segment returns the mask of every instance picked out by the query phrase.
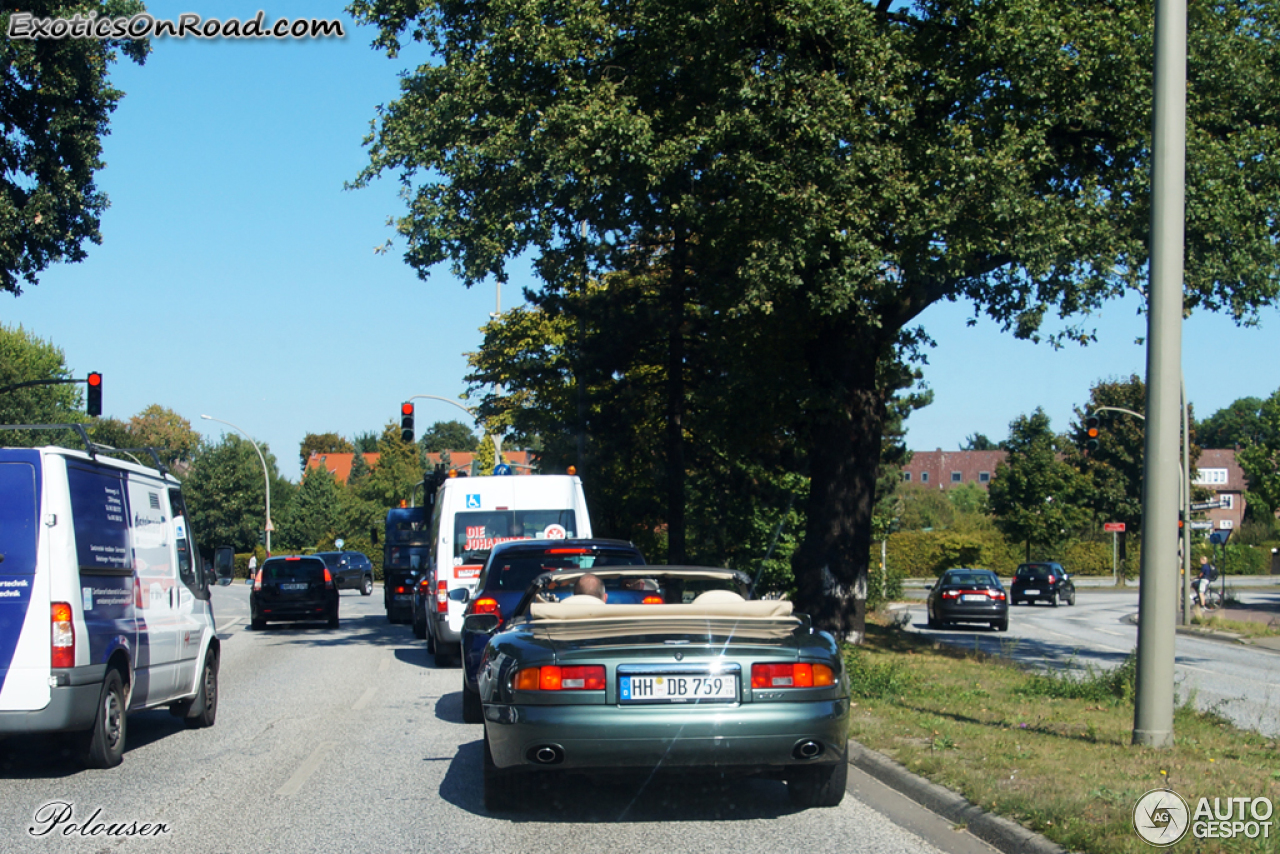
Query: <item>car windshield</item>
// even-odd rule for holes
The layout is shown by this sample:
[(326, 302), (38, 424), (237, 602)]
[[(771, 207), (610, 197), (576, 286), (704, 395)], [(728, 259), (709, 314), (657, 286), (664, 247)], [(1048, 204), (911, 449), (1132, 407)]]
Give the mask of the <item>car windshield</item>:
[(271, 581), (304, 581), (311, 582), (322, 581), (326, 567), (322, 560), (313, 558), (305, 558), (296, 560), (268, 560), (263, 567), (264, 580)]
[(1040, 564), (1042, 565), (1026, 565), (1018, 567), (1017, 574), (1018, 577), (1038, 577), (1046, 575), (1051, 571), (1051, 566)]

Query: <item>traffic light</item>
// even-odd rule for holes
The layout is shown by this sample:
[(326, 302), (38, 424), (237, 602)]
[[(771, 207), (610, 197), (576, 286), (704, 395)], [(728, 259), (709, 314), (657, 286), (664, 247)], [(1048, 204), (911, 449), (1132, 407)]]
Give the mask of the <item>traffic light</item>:
[(87, 379), (87, 414), (92, 417), (100, 416), (102, 409), (102, 374), (99, 372), (89, 372)]
[(1086, 434), (1087, 438), (1086, 443), (1086, 449), (1089, 451), (1096, 451), (1099, 447), (1100, 425), (1100, 419), (1098, 415), (1090, 412), (1086, 414), (1085, 423)]
[(414, 415), (414, 404), (411, 402), (404, 402), (401, 406), (401, 433), (402, 441), (412, 444), (415, 440)]

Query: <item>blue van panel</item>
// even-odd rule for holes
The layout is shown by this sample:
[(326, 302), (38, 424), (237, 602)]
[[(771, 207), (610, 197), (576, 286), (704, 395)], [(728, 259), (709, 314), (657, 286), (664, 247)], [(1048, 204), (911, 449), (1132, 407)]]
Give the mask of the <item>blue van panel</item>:
[(7, 677), (31, 601), (31, 591), (36, 571), (41, 470), (39, 453), (32, 451), (5, 451), (0, 459), (0, 690)]
[(118, 469), (67, 460), (67, 480), (71, 503), (79, 568), (81, 605), (88, 637), (91, 664), (103, 664), (116, 648), (132, 644), (137, 628), (135, 605), (135, 581), (130, 551), (126, 474)]

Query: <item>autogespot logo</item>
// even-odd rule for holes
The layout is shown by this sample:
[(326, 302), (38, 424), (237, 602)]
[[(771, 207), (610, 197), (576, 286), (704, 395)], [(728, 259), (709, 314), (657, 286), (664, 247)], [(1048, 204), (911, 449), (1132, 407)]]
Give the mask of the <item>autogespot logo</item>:
[(1145, 842), (1158, 847), (1167, 847), (1175, 844), (1185, 836), (1189, 828), (1189, 809), (1185, 800), (1171, 789), (1156, 789), (1148, 792), (1139, 799), (1133, 810), (1132, 821), (1135, 830)]

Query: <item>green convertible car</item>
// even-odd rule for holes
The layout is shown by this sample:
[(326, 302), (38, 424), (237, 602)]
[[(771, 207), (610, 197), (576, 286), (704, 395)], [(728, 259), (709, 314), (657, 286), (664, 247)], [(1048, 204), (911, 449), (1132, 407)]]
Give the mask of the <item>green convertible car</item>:
[[(841, 655), (834, 639), (782, 600), (747, 600), (750, 578), (736, 570), (693, 567), (649, 566), (548, 572), (535, 579), (516, 608), (508, 615), (476, 614), (467, 617), (463, 631), (490, 635), (477, 676), (484, 717), (484, 801), (489, 810), (511, 809), (520, 805), (522, 773), (556, 771), (595, 775), (663, 771), (772, 776), (785, 781), (793, 804), (800, 807), (835, 806), (843, 799), (847, 776), (847, 735), (850, 705)], [(605, 597), (563, 596), (588, 573), (603, 582)], [(639, 604), (634, 596), (607, 598), (608, 590), (647, 591)]]

